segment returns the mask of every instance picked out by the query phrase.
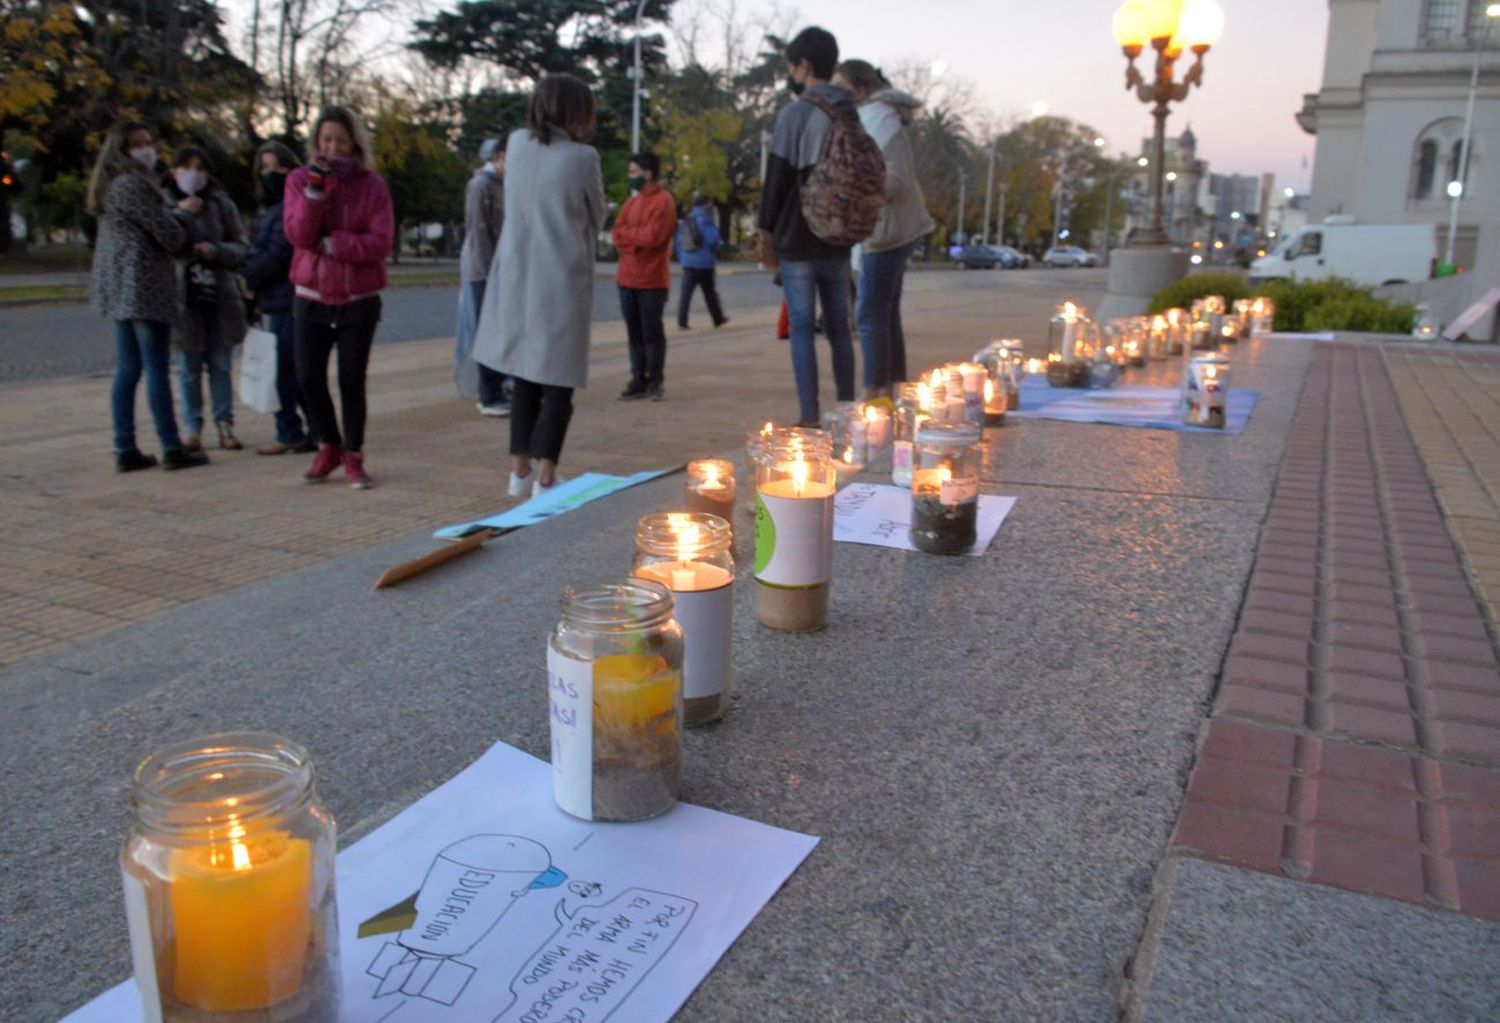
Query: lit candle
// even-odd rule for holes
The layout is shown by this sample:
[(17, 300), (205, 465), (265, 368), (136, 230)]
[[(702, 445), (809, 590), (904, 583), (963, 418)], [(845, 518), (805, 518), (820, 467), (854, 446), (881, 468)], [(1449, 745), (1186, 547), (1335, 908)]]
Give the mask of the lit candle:
[(736, 486), (732, 466), (728, 461), (719, 459), (704, 459), (690, 462), (687, 467), (685, 489), (685, 506), (687, 511), (713, 514), (732, 522), (736, 497)]
[(954, 365), (960, 377), (963, 395), (961, 420), (978, 425), (983, 425), (985, 413), (985, 404), (983, 396), (983, 385), (986, 379), (986, 372), (984, 367), (974, 362), (965, 362)]
[(1077, 307), (1071, 302), (1066, 302), (1063, 307), (1062, 315), (1064, 326), (1059, 354), (1063, 362), (1073, 362), (1078, 329), (1078, 314)]
[(918, 467), (913, 471), (911, 520), (909, 536), (914, 547), (926, 553), (953, 555), (969, 552), (977, 541), (980, 430), (971, 424), (934, 424), (925, 425), (918, 438)]
[(774, 441), (757, 474), (757, 508), (755, 566), (757, 618), (763, 625), (782, 631), (813, 631), (826, 624), (832, 570), (835, 467), (826, 452), (805, 451)]
[(1226, 425), (1229, 362), (1220, 356), (1208, 356), (1192, 359), (1184, 383), (1184, 422), (1190, 425), (1221, 429)]
[(174, 938), (174, 993), (178, 1000), (203, 1010), (219, 1012), (267, 1009), (299, 993), (312, 930), (311, 893), (313, 881), (310, 842), (278, 830), (249, 831), (232, 818), (226, 834), (207, 836), (189, 847), (172, 850), (169, 891)]
[(890, 411), (887, 407), (870, 403), (863, 405), (863, 414), (869, 457), (873, 457), (890, 445), (892, 425)]

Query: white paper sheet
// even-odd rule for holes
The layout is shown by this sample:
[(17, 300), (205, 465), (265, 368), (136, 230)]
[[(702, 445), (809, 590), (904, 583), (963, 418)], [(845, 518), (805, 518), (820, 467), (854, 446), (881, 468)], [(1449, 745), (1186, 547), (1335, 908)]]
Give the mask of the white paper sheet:
[[(653, 821), (612, 825), (576, 821), (555, 808), (549, 764), (498, 743), (469, 768), (339, 855), (338, 873), (343, 999), (340, 1020), (346, 1023), (521, 1023), (527, 1021), (595, 1023), (608, 1017), (645, 1022), (669, 1019), (817, 843), (818, 839), (686, 804)], [(142, 1018), (134, 981), (130, 979), (66, 1018), (65, 1023), (132, 1023)], [(383, 934), (375, 919), (416, 894), (416, 917), (386, 924)]]
[[(854, 483), (840, 490), (835, 499), (834, 541), (857, 543), (911, 551), (917, 550), (909, 540), (911, 494), (907, 489), (889, 485)], [(976, 544), (968, 556), (979, 557), (983, 555), (1003, 524), (1016, 502), (1017, 498), (981, 495), (979, 501)]]

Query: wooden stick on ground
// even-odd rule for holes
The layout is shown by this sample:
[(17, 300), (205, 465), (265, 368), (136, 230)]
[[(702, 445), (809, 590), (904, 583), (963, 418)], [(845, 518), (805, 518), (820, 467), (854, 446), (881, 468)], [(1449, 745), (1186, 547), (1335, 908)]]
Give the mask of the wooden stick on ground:
[(509, 531), (502, 529), (484, 529), (469, 535), (447, 546), (415, 559), (400, 564), (389, 569), (379, 577), (375, 585), (376, 590), (397, 585), (414, 577), (478, 549), (486, 541)]

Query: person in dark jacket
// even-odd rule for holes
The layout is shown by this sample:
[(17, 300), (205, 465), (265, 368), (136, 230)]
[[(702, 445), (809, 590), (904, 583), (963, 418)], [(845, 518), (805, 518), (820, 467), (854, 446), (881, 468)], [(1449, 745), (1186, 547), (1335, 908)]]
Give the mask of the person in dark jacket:
[(465, 233), (460, 258), (460, 285), (457, 328), (455, 336), (455, 373), (460, 395), (477, 398), (478, 411), (483, 415), (503, 417), (511, 413), (506, 376), (478, 362), (471, 356), (489, 273), (504, 223), (504, 173), (508, 135), (507, 131), (482, 142), (479, 153), (482, 164), (465, 187)]
[[(712, 321), (716, 329), (729, 321), (723, 313), (715, 279), (716, 253), (721, 240), (711, 200), (705, 195), (698, 195), (692, 208), (679, 227), (677, 241), (680, 264), (683, 270), (678, 311), (678, 327), (683, 330), (689, 329), (689, 316), (693, 294), (696, 288), (702, 288)], [(696, 228), (696, 245), (693, 237)]]
[(86, 209), (99, 220), (91, 280), (91, 301), (96, 312), (115, 323), (116, 363), (112, 397), (116, 467), (122, 473), (156, 466), (156, 457), (142, 453), (136, 445), (134, 408), (136, 389), (145, 370), (148, 403), (163, 452), (163, 469), (178, 469), (207, 464), (206, 453), (185, 451), (176, 421), (168, 367), (171, 326), (179, 315), (181, 301), (175, 277), (173, 257), (190, 239), (192, 216), (203, 207), (196, 195), (170, 205), (153, 177), (159, 158), (152, 130), (140, 122), (122, 122), (110, 130), (92, 172), (86, 196)]
[(242, 272), (246, 284), (253, 293), (255, 311), (264, 318), (266, 329), (276, 336), (277, 370), (276, 381), (279, 409), (275, 416), (276, 440), (257, 449), (260, 455), (278, 455), (290, 452), (309, 453), (316, 450), (316, 432), (302, 420), (306, 412), (296, 372), (293, 343), (293, 309), (294, 289), (289, 277), (293, 249), (286, 237), (283, 219), (285, 182), (291, 171), (301, 164), (290, 148), (278, 142), (266, 142), (256, 151), (257, 191), (263, 209), (255, 225), (251, 258)]

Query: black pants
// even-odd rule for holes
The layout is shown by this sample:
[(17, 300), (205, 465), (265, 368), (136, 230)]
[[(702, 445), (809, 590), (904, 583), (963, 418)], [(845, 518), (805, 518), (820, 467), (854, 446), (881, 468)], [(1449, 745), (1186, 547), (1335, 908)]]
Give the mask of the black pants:
[[(303, 391), (304, 406), (320, 441), (356, 452), (362, 449), (366, 419), (366, 374), (373, 338), (382, 313), (380, 296), (372, 296), (346, 305), (329, 305), (300, 298), (294, 304), (294, 352), (298, 379)], [(330, 355), (337, 348), (338, 375), (344, 429), (341, 435), (329, 388), (328, 365)]]
[(622, 317), (627, 327), (632, 387), (643, 388), (663, 383), (666, 346), (663, 318), (669, 291), (665, 289), (635, 289), (619, 287)]
[(511, 437), (510, 454), (558, 463), (573, 411), (572, 388), (538, 384), (512, 376), (512, 411), (510, 421)]
[(678, 311), (678, 325), (684, 329), (688, 328), (691, 302), (695, 289), (701, 286), (714, 325), (718, 326), (725, 320), (716, 286), (715, 268), (683, 268)]

